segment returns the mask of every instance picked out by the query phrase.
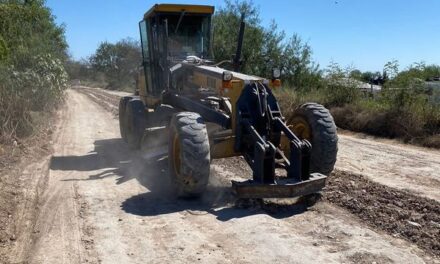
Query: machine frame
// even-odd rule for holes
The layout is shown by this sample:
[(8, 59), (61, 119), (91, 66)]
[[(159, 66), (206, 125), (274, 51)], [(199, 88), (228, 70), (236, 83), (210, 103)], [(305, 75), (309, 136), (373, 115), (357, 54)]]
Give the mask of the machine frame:
[[(274, 198), (303, 196), (319, 192), (325, 185), (326, 176), (318, 171), (310, 173), (312, 146), (307, 138), (301, 138), (293, 132), (286, 123), (272, 90), (280, 85), (279, 72), (275, 72), (269, 79), (239, 73), (241, 50), (245, 27), (243, 14), (241, 18), (236, 55), (230, 62), (234, 71), (224, 69), (210, 60), (211, 26), (211, 16), (215, 10), (212, 6), (159, 4), (154, 6), (144, 15), (144, 19), (139, 23), (143, 57), (137, 83), (137, 96), (121, 98), (120, 109), (121, 134), (133, 147), (144, 146), (142, 150), (151, 151), (163, 145), (169, 145), (168, 153), (171, 167), (175, 168), (183, 166), (179, 163), (184, 159), (181, 149), (186, 145), (176, 145), (178, 134), (151, 142), (151, 138), (157, 139), (159, 135), (169, 134), (176, 115), (182, 112), (194, 113), (202, 118), (188, 128), (206, 123), (206, 129), (210, 159), (243, 156), (253, 171), (252, 179), (244, 182), (233, 182), (233, 188), (238, 196), (244, 198)], [(169, 30), (174, 29), (175, 36), (183, 24), (189, 39), (202, 40), (191, 47), (181, 47), (180, 51), (190, 50), (194, 52), (201, 50), (200, 54), (188, 54), (182, 57), (172, 56), (168, 49), (171, 44)], [(283, 178), (276, 174), (276, 169), (283, 169), (286, 173)], [(192, 175), (176, 175), (186, 181)], [(200, 188), (193, 192), (188, 193), (192, 195), (201, 193)], [(175, 169), (174, 174), (179, 174), (180, 170)], [(204, 47), (206, 38), (208, 48)]]

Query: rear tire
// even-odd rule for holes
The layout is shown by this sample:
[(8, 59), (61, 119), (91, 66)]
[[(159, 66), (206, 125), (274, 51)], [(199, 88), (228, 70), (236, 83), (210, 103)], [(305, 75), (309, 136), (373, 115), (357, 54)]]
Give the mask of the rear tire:
[(170, 124), (169, 156), (168, 154), (169, 164), (169, 173), (176, 192), (177, 196), (182, 197), (198, 197), (204, 192), (208, 183), (210, 171), (210, 149), (208, 135), (205, 123), (199, 114), (190, 112), (181, 112), (173, 115)]
[(145, 107), (142, 101), (138, 99), (132, 99), (128, 101), (126, 107), (126, 111), (125, 115), (126, 121), (125, 131), (127, 142), (132, 149), (139, 149), (145, 128), (146, 126)]
[(312, 146), (310, 170), (311, 173), (315, 172), (328, 175), (332, 172), (337, 158), (338, 146), (338, 142), (337, 129), (332, 116), (328, 110), (322, 105), (315, 103), (305, 103), (296, 109), (294, 113), (287, 123), (291, 127), (293, 132), (300, 138), (309, 140)]
[(119, 121), (120, 133), (123, 140), (127, 143), (127, 136), (126, 129), (127, 125), (126, 123), (127, 119), (125, 115), (126, 115), (126, 106), (128, 102), (131, 98), (129, 97), (122, 97), (119, 102), (119, 108), (118, 106), (119, 114)]

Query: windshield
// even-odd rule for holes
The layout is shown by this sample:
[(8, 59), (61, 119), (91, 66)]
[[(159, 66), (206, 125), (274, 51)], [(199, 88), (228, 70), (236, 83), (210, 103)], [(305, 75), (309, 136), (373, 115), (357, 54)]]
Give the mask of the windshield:
[(209, 57), (209, 51), (210, 21), (210, 17), (206, 16), (187, 14), (181, 13), (183, 14), (167, 15), (168, 25), (168, 52), (170, 57), (186, 58), (184, 57), (192, 55), (204, 58)]

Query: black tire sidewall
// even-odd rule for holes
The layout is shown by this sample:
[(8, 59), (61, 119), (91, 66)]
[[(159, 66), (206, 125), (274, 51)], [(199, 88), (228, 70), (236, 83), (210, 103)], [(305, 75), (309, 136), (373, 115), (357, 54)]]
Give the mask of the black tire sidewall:
[[(199, 197), (205, 190), (209, 180), (210, 168), (210, 156), (209, 141), (205, 123), (199, 114), (190, 112), (179, 112), (181, 113), (174, 114), (170, 121), (169, 146), (169, 173), (171, 182), (172, 182), (175, 194), (179, 197)], [(180, 176), (175, 173), (175, 167), (173, 155), (174, 151), (174, 139), (177, 133), (180, 146)], [(182, 180), (183, 177), (188, 178), (196, 183), (192, 185), (186, 185)], [(194, 130), (190, 130), (192, 134), (188, 134), (188, 129), (190, 129), (196, 125), (201, 125), (204, 127), (198, 131)], [(183, 119), (186, 117), (190, 117), (192, 121), (188, 122)], [(197, 138), (197, 141), (190, 141), (194, 138)]]
[(338, 143), (337, 129), (332, 116), (328, 110), (322, 105), (315, 103), (306, 103), (297, 108), (292, 116), (289, 120), (289, 124), (293, 123), (296, 117), (300, 117), (306, 121), (311, 131), (311, 140), (312, 148), (310, 166), (310, 171), (311, 173), (315, 172), (328, 175), (332, 172), (337, 159)]
[(126, 132), (127, 142), (132, 149), (139, 149), (143, 134), (146, 125), (145, 116), (145, 108), (142, 102), (138, 99), (132, 99), (127, 102), (125, 117), (126, 117)]
[(120, 132), (122, 138), (127, 144), (127, 125), (126, 108), (127, 102), (131, 99), (128, 97), (122, 97), (119, 102), (118, 112), (119, 116), (119, 120)]

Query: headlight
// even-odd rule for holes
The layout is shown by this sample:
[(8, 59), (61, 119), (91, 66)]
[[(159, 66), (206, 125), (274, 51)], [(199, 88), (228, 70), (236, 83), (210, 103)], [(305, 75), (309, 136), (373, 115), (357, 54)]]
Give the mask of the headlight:
[(281, 73), (280, 69), (275, 68), (275, 69), (272, 70), (272, 79), (279, 79), (281, 75)]
[(228, 71), (224, 71), (223, 74), (223, 78), (222, 76), (223, 81), (231, 81), (233, 77), (232, 72)]

